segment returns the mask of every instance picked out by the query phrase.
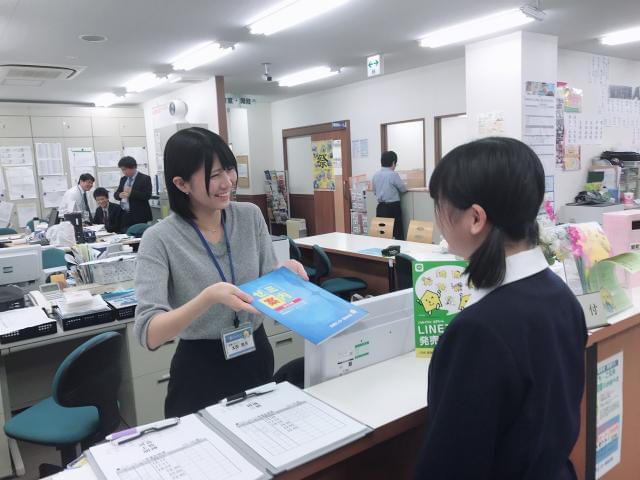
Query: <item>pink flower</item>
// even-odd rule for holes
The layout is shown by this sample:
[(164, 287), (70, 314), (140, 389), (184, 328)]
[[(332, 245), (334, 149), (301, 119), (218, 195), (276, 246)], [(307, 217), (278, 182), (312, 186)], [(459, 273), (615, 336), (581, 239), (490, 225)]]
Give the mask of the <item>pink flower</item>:
[(550, 200), (545, 200), (544, 203), (544, 208), (549, 218), (554, 222), (555, 222), (557, 217), (556, 216), (554, 211)]

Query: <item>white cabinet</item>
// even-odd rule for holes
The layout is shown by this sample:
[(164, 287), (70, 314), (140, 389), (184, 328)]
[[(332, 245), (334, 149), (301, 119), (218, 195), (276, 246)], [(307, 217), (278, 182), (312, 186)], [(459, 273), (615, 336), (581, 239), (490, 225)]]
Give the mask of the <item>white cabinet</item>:
[(92, 128), (94, 137), (119, 137), (119, 123), (117, 118), (113, 117), (92, 117)]
[(62, 117), (63, 137), (91, 137), (92, 133), (91, 118), (89, 117)]
[(31, 127), (29, 117), (25, 116), (0, 116), (0, 137), (6, 138), (9, 137), (31, 137)]
[(304, 356), (304, 339), (292, 331), (267, 337), (272, 346), (274, 353), (274, 373), (278, 371), (280, 367), (297, 358)]
[(136, 421), (138, 425), (144, 424), (164, 419), (164, 406), (169, 380), (169, 370), (163, 370), (138, 377), (133, 379), (134, 400), (136, 407)]
[(33, 137), (43, 137), (47, 138), (52, 137), (63, 137), (63, 126), (61, 117), (45, 117), (31, 116), (31, 124), (33, 133)]
[(144, 118), (135, 118), (118, 118), (119, 128), (119, 133), (121, 137), (135, 136), (142, 137), (146, 136)]

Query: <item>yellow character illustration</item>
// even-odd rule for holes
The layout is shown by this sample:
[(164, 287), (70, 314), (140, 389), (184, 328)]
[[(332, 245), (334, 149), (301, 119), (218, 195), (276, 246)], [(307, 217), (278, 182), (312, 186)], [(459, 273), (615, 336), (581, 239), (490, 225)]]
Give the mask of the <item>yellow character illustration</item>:
[(432, 285), (433, 283), (433, 279), (429, 277), (423, 277), (422, 279), (423, 285), (428, 287)]
[(461, 294), (460, 296), (460, 300), (459, 309), (460, 311), (464, 309), (470, 300), (471, 294)]
[(606, 288), (602, 288), (600, 292), (601, 297), (603, 304), (607, 310), (610, 313), (614, 311), (615, 307), (614, 300), (612, 295)]
[(459, 282), (455, 284), (452, 284), (452, 289), (456, 292), (461, 292), (463, 286), (461, 282)]
[(441, 282), (437, 284), (437, 288), (441, 291), (444, 291), (446, 288), (446, 284), (443, 282)]
[(453, 270), (453, 278), (456, 279), (460, 279), (461, 277), (461, 272), (459, 270), (455, 270), (454, 272)]
[(429, 316), (435, 310), (442, 307), (440, 296), (441, 295), (427, 289), (420, 300), (420, 302)]
[(447, 275), (447, 271), (445, 270), (438, 270), (436, 274), (438, 277), (446, 279)]

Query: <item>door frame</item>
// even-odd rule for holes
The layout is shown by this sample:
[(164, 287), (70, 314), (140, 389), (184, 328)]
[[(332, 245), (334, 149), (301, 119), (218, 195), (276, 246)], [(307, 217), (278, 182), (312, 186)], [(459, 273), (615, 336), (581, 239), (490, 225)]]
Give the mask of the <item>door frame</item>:
[(447, 118), (456, 117), (466, 115), (466, 111), (461, 113), (458, 113), (442, 115), (434, 117), (434, 168), (442, 158), (442, 127), (441, 123), (442, 119)]
[(395, 125), (405, 123), (418, 122), (422, 122), (423, 138), (423, 182), (426, 182), (426, 125), (425, 118), (415, 118), (406, 120), (383, 123), (380, 126), (381, 152), (384, 152), (388, 150), (388, 140), (387, 127), (390, 125)]
[(342, 167), (343, 199), (344, 221), (346, 233), (351, 233), (351, 217), (350, 212), (351, 204), (349, 183), (349, 179), (352, 175), (351, 150), (350, 120), (342, 120), (340, 121), (331, 122), (286, 129), (282, 130), (284, 169), (288, 172), (287, 140), (290, 138), (309, 136), (313, 134), (328, 133), (339, 131), (344, 131), (346, 136), (346, 144), (343, 149)]

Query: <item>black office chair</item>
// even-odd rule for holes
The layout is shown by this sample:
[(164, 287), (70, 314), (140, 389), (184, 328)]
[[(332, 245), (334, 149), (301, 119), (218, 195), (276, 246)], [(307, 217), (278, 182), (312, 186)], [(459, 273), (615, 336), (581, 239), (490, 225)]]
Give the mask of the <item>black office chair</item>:
[(76, 447), (79, 442), (83, 450), (115, 430), (120, 423), (120, 416), (117, 395), (121, 380), (120, 354), (122, 346), (122, 336), (116, 332), (105, 332), (90, 339), (79, 346), (69, 354), (57, 369), (52, 386), (52, 396), (38, 403), (18, 414), (5, 423), (4, 430), (8, 437), (32, 443), (56, 447), (61, 453), (62, 468), (46, 464), (40, 465), (40, 477), (42, 478), (61, 470), (77, 456)]
[[(298, 261), (302, 263), (302, 255), (300, 249), (292, 238), (288, 236), (286, 236), (289, 242), (290, 258)], [(316, 271), (315, 267), (305, 265), (303, 264), (306, 273), (309, 278), (309, 280), (315, 283)]]
[(293, 360), (280, 367), (273, 377), (273, 381), (277, 383), (285, 381), (304, 389), (304, 356)]
[(331, 274), (332, 268), (331, 263), (325, 251), (319, 245), (313, 245), (313, 249), (314, 265), (316, 269), (316, 280), (321, 287), (342, 298), (349, 300), (354, 292), (367, 288), (367, 283), (363, 280), (356, 277), (336, 277), (323, 281), (321, 279)]
[(408, 254), (400, 253), (395, 256), (394, 266), (396, 278), (396, 290), (401, 290), (413, 287), (412, 270), (412, 262), (416, 260)]

